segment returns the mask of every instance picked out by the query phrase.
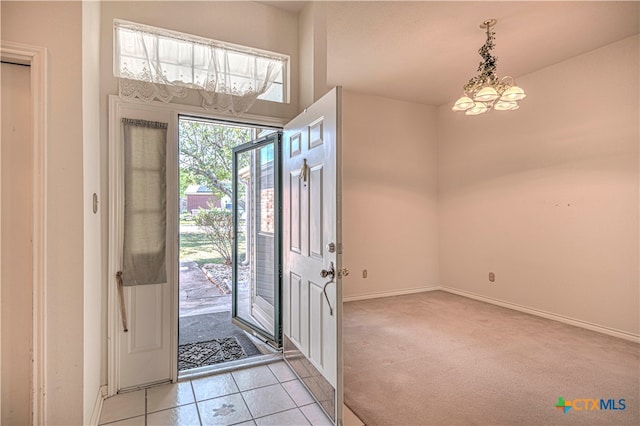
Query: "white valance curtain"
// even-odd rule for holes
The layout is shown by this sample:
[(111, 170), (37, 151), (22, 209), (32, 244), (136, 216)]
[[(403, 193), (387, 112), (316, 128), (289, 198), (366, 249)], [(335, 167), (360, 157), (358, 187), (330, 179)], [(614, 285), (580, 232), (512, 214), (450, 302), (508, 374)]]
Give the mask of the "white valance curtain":
[(203, 107), (238, 114), (246, 112), (259, 96), (267, 92), (273, 83), (282, 80), (287, 57), (230, 45), (208, 39), (115, 19), (114, 24), (114, 75), (119, 78), (120, 97), (137, 98), (145, 101), (160, 100), (167, 103), (175, 97), (183, 97), (187, 95), (186, 89), (197, 89), (201, 94)]

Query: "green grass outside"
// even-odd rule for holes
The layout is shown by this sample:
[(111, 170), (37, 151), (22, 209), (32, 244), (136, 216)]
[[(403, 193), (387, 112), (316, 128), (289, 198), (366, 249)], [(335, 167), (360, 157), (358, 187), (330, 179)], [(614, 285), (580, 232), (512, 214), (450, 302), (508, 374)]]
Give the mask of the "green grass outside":
[(211, 263), (223, 264), (223, 260), (218, 252), (214, 250), (212, 244), (207, 239), (204, 233), (196, 232), (180, 233), (180, 260), (189, 259), (195, 261), (201, 268), (204, 264)]
[[(179, 237), (179, 260), (190, 259), (194, 261), (201, 267), (207, 263), (218, 264), (222, 264), (225, 262), (219, 252), (213, 248), (213, 244), (208, 240), (205, 233), (199, 231), (199, 227), (193, 227), (187, 226), (186, 229), (191, 229), (188, 231), (180, 232)], [(243, 236), (241, 234), (238, 248), (242, 261), (244, 258), (244, 253), (246, 244)], [(193, 225), (193, 222), (185, 221), (181, 221), (181, 225)], [(197, 231), (192, 230), (195, 228)]]

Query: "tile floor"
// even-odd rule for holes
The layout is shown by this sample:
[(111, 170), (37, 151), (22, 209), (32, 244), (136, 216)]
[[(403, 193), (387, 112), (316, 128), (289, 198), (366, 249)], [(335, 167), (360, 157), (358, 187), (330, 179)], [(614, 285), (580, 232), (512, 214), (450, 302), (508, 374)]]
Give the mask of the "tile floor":
[(296, 426), (301, 425), (332, 425), (332, 423), (284, 361), (176, 383), (158, 386), (114, 396), (105, 400), (99, 424), (120, 425), (256, 425)]

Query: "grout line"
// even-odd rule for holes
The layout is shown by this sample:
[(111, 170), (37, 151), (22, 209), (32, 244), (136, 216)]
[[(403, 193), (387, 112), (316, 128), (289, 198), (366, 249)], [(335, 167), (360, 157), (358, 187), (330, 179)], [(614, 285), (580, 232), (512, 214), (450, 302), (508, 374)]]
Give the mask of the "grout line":
[(278, 362), (270, 363), (272, 364), (267, 364), (268, 367), (272, 373), (280, 383), (284, 383), (289, 382), (294, 380), (298, 380), (298, 378), (295, 373), (284, 360), (282, 362), (285, 367), (293, 374), (293, 378), (287, 379), (280, 379), (275, 372), (271, 367), (273, 365), (278, 364)]
[(278, 414), (293, 410), (297, 410), (301, 412), (302, 415), (306, 418), (302, 412), (299, 407), (296, 406), (291, 408), (285, 409), (278, 411), (265, 415), (258, 417), (253, 418), (254, 422), (257, 419), (261, 419), (267, 417)]
[(144, 412), (145, 412), (144, 416), (145, 422), (145, 426), (147, 426), (147, 396), (148, 388), (145, 388), (144, 393), (145, 391), (145, 396), (144, 401), (145, 407)]
[[(282, 385), (282, 383), (278, 382), (265, 385), (262, 385), (257, 387), (244, 390), (240, 390), (234, 377), (231, 374), (231, 376), (234, 381), (238, 390), (237, 392), (232, 392), (227, 394), (215, 396), (210, 398), (206, 398), (198, 401), (194, 389), (194, 398), (195, 402), (201, 402), (210, 400), (224, 397), (234, 395), (240, 393), (251, 391), (264, 388), (271, 386), (278, 385), (278, 384)], [(215, 377), (213, 376), (208, 376), (211, 377)], [(223, 373), (226, 374), (228, 373)]]
[[(296, 381), (302, 386), (304, 390), (313, 400), (313, 396), (301, 382), (299, 379), (294, 379), (284, 383), (286, 383), (291, 382), (295, 380)], [(304, 406), (298, 404), (293, 396), (281, 383), (281, 385), (294, 403), (298, 408), (302, 406)], [(307, 405), (309, 404), (305, 404), (303, 405)], [(316, 401), (311, 401), (314, 402)]]
[(297, 408), (300, 410), (311, 426), (315, 425), (314, 424), (311, 420), (304, 412), (301, 408), (306, 407), (313, 405), (318, 409), (319, 409), (323, 416), (331, 423), (331, 420), (327, 415), (322, 408), (319, 403), (314, 401), (314, 402), (307, 404)]
[[(251, 419), (254, 423), (255, 424), (256, 423), (253, 414), (250, 409), (245, 398), (244, 399), (243, 391), (241, 391), (239, 392), (245, 406), (251, 417)], [(234, 376), (233, 378), (233, 374), (229, 373), (237, 388), (240, 389), (235, 378)]]
[[(289, 394), (281, 383), (277, 384), (284, 390), (286, 395), (290, 397), (291, 401), (294, 403), (294, 407), (284, 409), (262, 416), (257, 417), (253, 417), (253, 414), (250, 412), (254, 421), (258, 419), (262, 418), (281, 413), (292, 410), (296, 409), (300, 410), (297, 404), (293, 398)], [(259, 389), (261, 389), (259, 388), (254, 388), (254, 389), (250, 389), (246, 391), (251, 391), (255, 389)], [(244, 400), (244, 396), (241, 391), (241, 395), (243, 396), (243, 400)], [(268, 386), (263, 386), (262, 388), (266, 387)], [(249, 408), (248, 405), (247, 403), (247, 408)], [(269, 385), (269, 386), (273, 386), (274, 385)], [(246, 401), (245, 399), (245, 403), (246, 405)], [(304, 417), (304, 413), (302, 413), (303, 415)]]
[(199, 407), (198, 402), (196, 398), (195, 391), (192, 380), (189, 381), (189, 382), (192, 392), (194, 398), (194, 402), (195, 404), (199, 422), (200, 425), (202, 425), (202, 420), (201, 415), (199, 411)]
[[(299, 409), (303, 416), (307, 421), (309, 424), (313, 426), (313, 423), (307, 416), (304, 412), (305, 411), (301, 410), (301, 407), (297, 408)], [(307, 404), (310, 405), (312, 404)], [(305, 406), (307, 406), (306, 404)]]

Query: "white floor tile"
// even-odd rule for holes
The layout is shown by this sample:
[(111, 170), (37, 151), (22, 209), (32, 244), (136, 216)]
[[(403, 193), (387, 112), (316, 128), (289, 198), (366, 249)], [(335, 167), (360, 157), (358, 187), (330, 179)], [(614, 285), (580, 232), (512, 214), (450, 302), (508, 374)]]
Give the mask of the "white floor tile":
[(269, 368), (280, 382), (290, 381), (296, 379), (296, 375), (287, 364), (283, 361), (274, 363), (268, 365)]
[(268, 416), (256, 419), (257, 426), (296, 426), (309, 425), (309, 423), (303, 414), (298, 408), (278, 413)]
[(198, 402), (198, 407), (202, 424), (207, 425), (229, 425), (249, 421), (252, 417), (240, 394), (234, 394)]
[(145, 416), (143, 415), (144, 416), (140, 416), (127, 419), (114, 422), (110, 423), (108, 423), (108, 426), (146, 426), (145, 420)]
[(158, 411), (176, 407), (183, 405), (190, 404), (195, 402), (191, 384), (188, 380), (187, 382), (182, 382), (154, 387), (147, 389), (147, 413), (152, 413)]
[(105, 400), (103, 405), (102, 412), (99, 424), (111, 423), (112, 422), (135, 417), (145, 414), (145, 390), (140, 390), (138, 391), (125, 393), (113, 396)]
[(295, 408), (296, 406), (294, 402), (289, 396), (280, 384), (269, 386), (242, 392), (242, 394), (250, 411), (254, 418), (266, 416), (277, 412)]
[(182, 426), (199, 426), (200, 422), (197, 409), (195, 403), (187, 405), (183, 405), (178, 407), (152, 413), (147, 415), (147, 426), (179, 425)]
[(315, 402), (314, 398), (308, 391), (304, 385), (298, 380), (293, 380), (281, 384), (294, 401), (298, 407), (310, 404)]
[(323, 411), (318, 404), (314, 403), (300, 408), (300, 409), (313, 426), (333, 426), (333, 424)]
[(241, 391), (247, 390), (278, 383), (278, 380), (267, 366), (261, 366), (245, 369), (234, 371), (231, 373)]
[(196, 401), (214, 398), (239, 392), (239, 390), (235, 383), (235, 382), (230, 373), (221, 374), (194, 380), (191, 381), (195, 395)]

